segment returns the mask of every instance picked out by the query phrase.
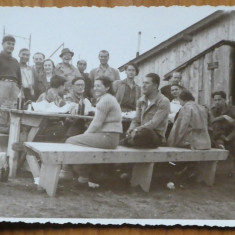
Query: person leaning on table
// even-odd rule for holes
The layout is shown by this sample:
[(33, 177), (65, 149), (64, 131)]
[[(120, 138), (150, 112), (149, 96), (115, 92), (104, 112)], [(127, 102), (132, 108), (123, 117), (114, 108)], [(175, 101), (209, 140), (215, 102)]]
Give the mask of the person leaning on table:
[[(85, 133), (83, 134), (71, 137), (66, 140), (66, 143), (83, 146), (99, 148), (108, 149), (114, 149), (118, 146), (119, 142), (119, 137), (122, 132), (122, 124), (121, 109), (119, 104), (116, 99), (113, 95), (112, 87), (112, 83), (109, 77), (101, 76), (95, 80), (94, 85), (94, 92), (97, 99), (96, 111), (94, 118)], [(89, 179), (89, 172), (90, 166), (80, 165), (79, 168), (79, 174), (78, 183), (88, 183)]]

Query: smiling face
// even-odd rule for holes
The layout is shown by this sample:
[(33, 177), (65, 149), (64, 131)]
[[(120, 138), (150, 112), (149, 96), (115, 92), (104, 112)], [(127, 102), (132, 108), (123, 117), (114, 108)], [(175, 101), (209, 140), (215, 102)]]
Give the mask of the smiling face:
[(105, 52), (100, 52), (99, 54), (99, 58), (100, 62), (102, 65), (106, 65), (108, 62), (109, 58), (109, 54)]
[(37, 67), (43, 66), (44, 56), (41, 54), (35, 54), (33, 57), (34, 62)]
[(82, 80), (77, 80), (73, 85), (72, 87), (74, 92), (79, 94), (83, 94), (85, 89), (85, 82)]
[(21, 64), (26, 64), (29, 60), (30, 54), (29, 50), (24, 50), (19, 53), (20, 61)]
[(53, 66), (52, 61), (48, 60), (44, 62), (43, 67), (45, 72), (48, 73), (52, 73), (53, 69)]
[(181, 91), (179, 87), (177, 86), (171, 86), (171, 93), (174, 98), (178, 98), (180, 94), (180, 90)]
[(11, 54), (13, 52), (15, 44), (15, 42), (11, 41), (4, 41), (6, 42), (2, 43), (3, 51), (8, 54)]
[(68, 64), (69, 64), (72, 59), (72, 57), (71, 53), (67, 52), (63, 54), (62, 57), (63, 63)]
[(127, 78), (134, 78), (136, 75), (136, 70), (134, 66), (132, 65), (128, 65), (125, 71), (127, 76)]
[(97, 98), (102, 96), (102, 95), (106, 94), (109, 89), (109, 87), (105, 87), (102, 82), (103, 81), (97, 80), (95, 80), (94, 87), (94, 91), (95, 95)]

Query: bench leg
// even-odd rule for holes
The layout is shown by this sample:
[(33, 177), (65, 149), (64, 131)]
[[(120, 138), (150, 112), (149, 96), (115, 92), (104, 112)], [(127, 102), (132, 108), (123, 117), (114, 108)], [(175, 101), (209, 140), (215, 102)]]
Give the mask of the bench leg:
[(36, 156), (28, 154), (27, 153), (26, 157), (30, 170), (34, 178), (35, 178), (39, 177), (40, 173), (40, 167), (37, 160)]
[(217, 161), (213, 161), (209, 162), (200, 162), (198, 166), (199, 168), (199, 178), (197, 180), (198, 182), (202, 182), (202, 181), (208, 185), (208, 186), (212, 186), (214, 183), (216, 171), (217, 165)]
[(148, 192), (149, 191), (151, 182), (152, 176), (153, 171), (154, 163), (140, 163), (134, 165), (132, 171), (131, 186), (138, 186), (138, 185), (146, 192)]
[(42, 162), (40, 173), (39, 185), (46, 190), (47, 194), (52, 197), (55, 196), (57, 186), (59, 178), (59, 174), (61, 167), (61, 165), (51, 165), (43, 164)]

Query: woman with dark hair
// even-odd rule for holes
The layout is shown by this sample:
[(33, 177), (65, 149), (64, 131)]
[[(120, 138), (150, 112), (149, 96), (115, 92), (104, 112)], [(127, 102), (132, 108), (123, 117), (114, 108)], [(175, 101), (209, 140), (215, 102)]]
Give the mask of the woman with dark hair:
[(125, 66), (125, 70), (127, 77), (126, 79), (122, 80), (118, 80), (113, 82), (113, 87), (117, 100), (120, 104), (123, 113), (124, 112), (135, 111), (136, 109), (136, 104), (141, 95), (141, 91), (139, 86), (135, 83), (134, 78), (138, 75), (139, 71), (138, 67), (134, 63), (130, 63)]
[(55, 67), (54, 62), (50, 59), (45, 59), (43, 63), (43, 72), (40, 77), (39, 75), (38, 78), (35, 82), (35, 97), (37, 100), (39, 96), (48, 89), (50, 88), (50, 83), (51, 79), (55, 73), (54, 72)]
[[(95, 80), (94, 87), (94, 92), (97, 99), (96, 109), (94, 118), (87, 129), (84, 134), (79, 135), (68, 138), (65, 142), (71, 144), (91, 147), (109, 149), (114, 149), (118, 146), (120, 133), (122, 133), (122, 126), (121, 109), (116, 99), (113, 95), (112, 84), (109, 77), (102, 76)], [(89, 171), (90, 167), (82, 165), (83, 166), (79, 166), (79, 174), (78, 183), (88, 183), (89, 179)], [(75, 168), (78, 169), (78, 167)]]
[(180, 102), (182, 106), (179, 112), (178, 116), (173, 126), (168, 139), (168, 145), (174, 147), (179, 147), (195, 149), (211, 149), (211, 144), (210, 137), (208, 131), (208, 114), (206, 108), (196, 103), (194, 98), (190, 91), (183, 89), (179, 96)]

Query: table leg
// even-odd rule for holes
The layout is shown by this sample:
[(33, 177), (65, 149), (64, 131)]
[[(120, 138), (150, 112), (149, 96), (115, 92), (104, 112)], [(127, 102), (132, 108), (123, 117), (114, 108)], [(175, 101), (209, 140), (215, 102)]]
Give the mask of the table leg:
[(199, 170), (198, 178), (195, 180), (198, 182), (204, 182), (206, 185), (211, 186), (214, 184), (215, 177), (217, 166), (217, 161), (209, 161), (207, 162), (200, 162), (198, 165), (198, 172)]
[(61, 167), (61, 165), (50, 165), (42, 163), (40, 174), (39, 185), (46, 190), (47, 194), (50, 196), (55, 196), (56, 191), (59, 178), (59, 174)]
[(154, 163), (138, 163), (133, 166), (132, 172), (131, 185), (134, 186), (138, 186), (138, 185), (146, 192), (148, 192), (150, 188), (152, 176), (154, 165)]
[(12, 144), (16, 142), (19, 142), (20, 130), (20, 118), (13, 114), (11, 114), (10, 123), (10, 127), (8, 145), (7, 154), (9, 157), (9, 163), (10, 169), (9, 176), (10, 178), (14, 178), (16, 177), (16, 173), (18, 162), (18, 152), (12, 150)]

